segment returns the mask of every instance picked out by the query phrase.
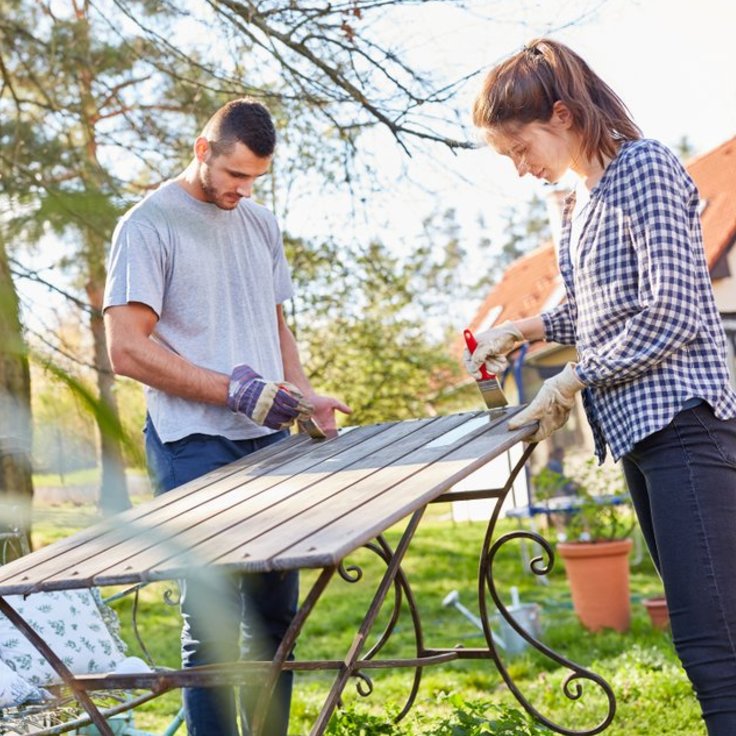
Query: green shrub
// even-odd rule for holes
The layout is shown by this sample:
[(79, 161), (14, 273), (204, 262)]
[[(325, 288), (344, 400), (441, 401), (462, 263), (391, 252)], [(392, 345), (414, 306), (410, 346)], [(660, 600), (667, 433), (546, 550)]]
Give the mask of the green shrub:
[(452, 708), (451, 714), (442, 720), (430, 730), (423, 733), (430, 736), (551, 736), (552, 732), (545, 727), (533, 721), (521, 710), (502, 705), (489, 704), (481, 701), (471, 701), (463, 699), (460, 695), (451, 695), (446, 697)]
[(331, 719), (326, 732), (327, 736), (402, 736), (407, 733), (400, 724), (394, 723), (390, 716), (384, 717), (375, 716), (365, 710), (350, 706), (336, 712)]
[(426, 723), (419, 713), (397, 724), (393, 722), (391, 714), (385, 717), (375, 716), (364, 710), (351, 706), (336, 713), (330, 722), (326, 733), (331, 736), (551, 736), (552, 732), (545, 727), (534, 722), (519, 709), (477, 701), (464, 700), (463, 696), (442, 694), (439, 699), (446, 702), (452, 709), (450, 715), (432, 724)]

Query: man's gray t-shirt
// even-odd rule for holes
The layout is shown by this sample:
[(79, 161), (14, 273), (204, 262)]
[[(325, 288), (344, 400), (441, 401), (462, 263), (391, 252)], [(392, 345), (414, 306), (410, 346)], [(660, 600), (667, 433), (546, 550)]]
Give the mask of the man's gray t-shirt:
[[(122, 217), (114, 233), (103, 309), (138, 301), (152, 308), (159, 318), (152, 339), (198, 366), (228, 374), (236, 364), (247, 363), (268, 380), (284, 379), (275, 307), (292, 296), (292, 286), (279, 229), (273, 213), (245, 198), (231, 211), (193, 198), (177, 183), (170, 180), (154, 191)], [(273, 432), (224, 407), (191, 401), (146, 386), (147, 407), (155, 429), (165, 443), (196, 433), (242, 439), (259, 437)]]

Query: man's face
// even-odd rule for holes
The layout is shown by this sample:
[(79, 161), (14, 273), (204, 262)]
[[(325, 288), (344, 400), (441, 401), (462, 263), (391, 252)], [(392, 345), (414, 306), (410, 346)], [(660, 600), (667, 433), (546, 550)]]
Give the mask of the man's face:
[(222, 209), (231, 210), (235, 208), (242, 197), (250, 197), (256, 179), (269, 171), (272, 157), (258, 157), (244, 144), (237, 142), (229, 151), (216, 155), (210, 147), (206, 145), (199, 162), (199, 182), (204, 199)]

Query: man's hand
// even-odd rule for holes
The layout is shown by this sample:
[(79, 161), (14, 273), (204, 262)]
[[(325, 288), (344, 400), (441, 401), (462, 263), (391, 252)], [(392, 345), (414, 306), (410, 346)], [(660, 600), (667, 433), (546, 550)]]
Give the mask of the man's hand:
[(312, 417), (323, 431), (330, 436), (336, 432), (336, 428), (335, 411), (339, 411), (345, 414), (353, 413), (351, 408), (334, 397), (313, 394), (309, 396), (309, 401), (314, 405), (314, 412)]
[(576, 393), (586, 387), (577, 377), (574, 363), (568, 363), (560, 373), (545, 381), (541, 388), (531, 403), (521, 412), (510, 419), (508, 425), (509, 429), (517, 429), (536, 420), (540, 421), (537, 432), (526, 440), (530, 442), (538, 442), (548, 437), (557, 429), (565, 424), (574, 405)]
[(228, 391), (227, 405), (233, 412), (244, 414), (257, 424), (278, 430), (288, 428), (296, 419), (305, 419), (312, 415), (314, 408), (303, 396), (300, 390), (291, 383), (266, 381), (248, 365), (243, 364), (235, 367), (231, 373)]
[(500, 325), (476, 335), (477, 346), (471, 356), (469, 349), (465, 349), (463, 358), (467, 371), (477, 380), (481, 379), (480, 367), (483, 363), (491, 374), (499, 374), (504, 371), (508, 363), (505, 356), (517, 347), (519, 343), (524, 342), (524, 337), (518, 328), (509, 320)]

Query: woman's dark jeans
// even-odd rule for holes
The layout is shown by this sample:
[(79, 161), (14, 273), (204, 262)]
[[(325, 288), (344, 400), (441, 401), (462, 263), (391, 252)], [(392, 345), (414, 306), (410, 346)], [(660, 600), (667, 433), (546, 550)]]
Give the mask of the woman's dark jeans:
[[(233, 577), (214, 575), (211, 568), (205, 573), (182, 580), (182, 665), (188, 667), (237, 660), (239, 651), (243, 659), (271, 660), (296, 612), (298, 600), (298, 571), (242, 575)], [(233, 441), (223, 437), (195, 434), (174, 442), (162, 443), (148, 417), (145, 428), (147, 460), (158, 493), (166, 492), (282, 439), (287, 436), (288, 432), (279, 432), (258, 439)], [(233, 687), (215, 688), (185, 688), (183, 694), (188, 732), (191, 736), (238, 736), (235, 701)], [(293, 673), (287, 672), (280, 675), (263, 731), (263, 736), (287, 736)], [(243, 733), (249, 734), (248, 722), (252, 719), (259, 687), (243, 687), (240, 692)]]
[(623, 460), (623, 468), (644, 537), (664, 584), (675, 646), (700, 702), (709, 736), (736, 736), (736, 420), (718, 421), (708, 404), (702, 403), (695, 407), (681, 411), (668, 426), (639, 442)]

